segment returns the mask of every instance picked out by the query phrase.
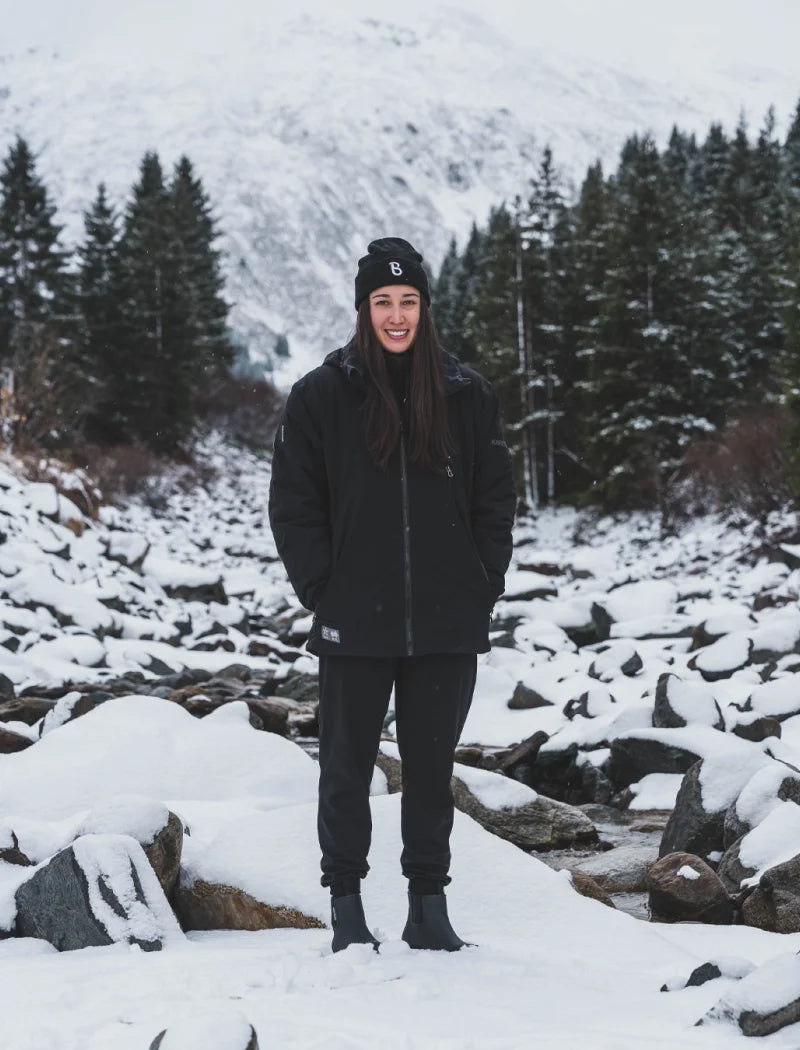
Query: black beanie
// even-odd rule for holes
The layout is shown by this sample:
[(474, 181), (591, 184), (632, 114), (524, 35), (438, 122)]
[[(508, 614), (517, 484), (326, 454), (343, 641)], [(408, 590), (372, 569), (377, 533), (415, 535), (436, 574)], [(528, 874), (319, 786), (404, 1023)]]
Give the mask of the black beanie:
[(359, 259), (358, 270), (355, 280), (355, 306), (357, 310), (362, 301), (374, 290), (383, 286), (404, 284), (417, 288), (429, 306), (431, 301), (427, 276), (422, 266), (423, 256), (408, 242), (400, 238), (387, 237), (372, 241), (368, 246), (368, 254)]

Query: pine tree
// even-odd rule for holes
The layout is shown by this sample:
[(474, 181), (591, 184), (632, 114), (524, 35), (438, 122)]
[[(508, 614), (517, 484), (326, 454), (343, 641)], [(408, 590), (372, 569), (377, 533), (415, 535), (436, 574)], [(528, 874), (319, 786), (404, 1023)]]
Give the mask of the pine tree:
[(118, 365), (112, 398), (108, 406), (106, 424), (117, 440), (139, 439), (154, 447), (169, 448), (187, 421), (173, 418), (170, 411), (174, 398), (186, 405), (189, 400), (170, 387), (180, 382), (180, 363), (172, 357), (170, 301), (175, 282), (176, 263), (170, 255), (170, 217), (169, 196), (164, 184), (163, 173), (157, 154), (149, 152), (144, 155), (140, 167), (140, 176), (125, 211), (122, 234), (119, 242), (116, 294), (122, 315)]
[(799, 99), (784, 145), (784, 162), (785, 184), (789, 193), (800, 198), (800, 101)]
[(785, 436), (785, 449), (788, 463), (787, 474), (796, 504), (800, 506), (800, 103), (799, 101), (783, 147), (783, 184), (785, 211), (784, 242), (784, 265), (781, 277), (781, 288), (783, 304), (784, 342), (781, 376), (783, 394), (788, 416), (788, 424)]
[(4, 161), (0, 179), (0, 360), (8, 361), (13, 353), (24, 353), (41, 325), (55, 324), (65, 319), (69, 287), (66, 265), (68, 253), (59, 246), (60, 227), (54, 220), (56, 207), (49, 202), (46, 188), (36, 173), (34, 158), (26, 141), (18, 135)]
[(107, 200), (105, 184), (101, 182), (92, 206), (84, 214), (85, 239), (78, 249), (79, 265), (77, 300), (80, 319), (78, 346), (85, 389), (85, 429), (89, 437), (102, 440), (109, 436), (106, 421), (107, 415), (113, 408), (119, 370), (125, 366), (122, 348), (121, 312), (118, 297), (118, 249), (119, 233), (117, 216)]
[(0, 365), (2, 369), (2, 432), (7, 443), (22, 435), (29, 444), (50, 445), (61, 443), (72, 427), (82, 399), (74, 391), (76, 376), (72, 356), (76, 325), (72, 307), (74, 286), (67, 266), (68, 252), (59, 245), (60, 226), (55, 222), (55, 206), (49, 202), (46, 189), (36, 172), (34, 158), (26, 141), (19, 135), (7, 154), (0, 177)]
[(556, 494), (556, 473), (561, 467), (560, 449), (566, 449), (575, 416), (567, 410), (571, 405), (572, 393), (578, 378), (574, 316), (576, 295), (573, 254), (573, 231), (559, 175), (555, 168), (550, 148), (546, 147), (537, 173), (533, 180), (529, 207), (524, 270), (528, 330), (532, 348), (532, 359), (539, 365), (530, 377), (535, 403), (541, 407), (534, 414), (534, 425), (539, 425), (535, 447), (539, 452), (546, 499), (553, 502)]
[(452, 237), (433, 290), (434, 317), (439, 338), (444, 347), (452, 351), (459, 345), (459, 334), (460, 320), (463, 316), (463, 305), (460, 300), (462, 263), (459, 256), (455, 237)]
[(521, 472), (520, 455), (522, 409), (521, 402), (515, 278), (516, 231), (513, 219), (504, 205), (490, 212), (487, 229), (479, 238), (474, 230), (470, 240), (474, 248), (480, 245), (480, 254), (475, 260), (475, 273), (481, 275), (466, 299), (463, 329), (464, 342), (476, 354), (478, 368), (495, 387), (499, 398), (510, 447)]
[(170, 188), (172, 211), (173, 251), (177, 259), (178, 280), (187, 306), (187, 337), (192, 343), (192, 381), (197, 389), (228, 373), (233, 357), (233, 350), (226, 331), (228, 307), (223, 298), (224, 279), (221, 274), (219, 252), (213, 247), (218, 234), (208, 198), (199, 178), (195, 176), (189, 157), (182, 156), (176, 165)]
[(574, 304), (572, 319), (575, 342), (576, 376), (570, 399), (571, 429), (564, 434), (564, 453), (575, 462), (576, 475), (570, 489), (584, 490), (599, 479), (586, 458), (588, 408), (596, 401), (591, 379), (601, 371), (593, 363), (598, 352), (600, 308), (609, 265), (611, 230), (611, 190), (604, 176), (601, 164), (597, 162), (588, 169), (573, 211)]
[(475, 363), (479, 358), (479, 350), (474, 343), (467, 323), (482, 288), (483, 278), (481, 268), (485, 247), (485, 233), (477, 228), (477, 224), (473, 222), (468, 240), (460, 260), (457, 276), (453, 289), (453, 299), (450, 316), (448, 338), (451, 344), (446, 347), (465, 363)]
[(599, 480), (597, 493), (607, 508), (663, 504), (665, 482), (679, 462), (681, 451), (697, 423), (685, 405), (686, 329), (677, 317), (679, 292), (672, 281), (668, 249), (679, 223), (653, 138), (635, 136), (625, 144), (612, 192), (613, 212), (607, 277), (603, 289), (588, 391), (589, 413), (588, 457)]

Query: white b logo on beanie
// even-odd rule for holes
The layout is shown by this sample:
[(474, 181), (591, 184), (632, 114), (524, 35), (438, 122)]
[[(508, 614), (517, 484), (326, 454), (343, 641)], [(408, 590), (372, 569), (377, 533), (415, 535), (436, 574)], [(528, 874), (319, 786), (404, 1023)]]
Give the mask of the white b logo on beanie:
[(391, 272), (394, 276), (401, 276), (403, 272), (399, 262), (395, 261), (390, 261), (389, 265)]

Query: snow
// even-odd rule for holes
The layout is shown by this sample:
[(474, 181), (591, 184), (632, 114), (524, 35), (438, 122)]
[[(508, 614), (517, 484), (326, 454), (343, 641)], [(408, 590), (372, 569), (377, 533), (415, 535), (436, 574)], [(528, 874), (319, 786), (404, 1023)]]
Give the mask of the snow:
[(785, 676), (755, 687), (751, 692), (750, 697), (753, 711), (762, 716), (780, 717), (800, 712), (800, 674), (786, 674)]
[(684, 681), (672, 676), (668, 681), (667, 688), (667, 695), (671, 709), (688, 724), (695, 723), (711, 726), (718, 721), (719, 715), (715, 702), (713, 690), (702, 682), (694, 682)]
[[(489, 809), (497, 810), (517, 808), (534, 802), (538, 796), (536, 791), (525, 785), (501, 774), (455, 762), (453, 775), (464, 783), (481, 804)], [(381, 745), (382, 752), (396, 759), (400, 758), (398, 746), (383, 741)]]
[(634, 796), (629, 808), (633, 810), (672, 810), (683, 778), (681, 774), (651, 773), (629, 786)]
[(186, 586), (193, 587), (213, 585), (219, 582), (219, 575), (215, 572), (200, 566), (180, 563), (177, 559), (171, 558), (165, 554), (151, 549), (146, 556), (142, 565), (142, 573), (156, 582), (163, 587), (173, 587)]
[(4, 820), (12, 824), (17, 816), (53, 820), (96, 807), (99, 788), (106, 797), (144, 793), (169, 805), (171, 800), (192, 799), (207, 800), (240, 799), (258, 808), (271, 808), (317, 797), (317, 765), (301, 749), (278, 735), (251, 730), (247, 705), (237, 700), (198, 720), (175, 703), (150, 696), (131, 695), (108, 700), (83, 716), (44, 736), (38, 745), (4, 757), (0, 767), (0, 796), (3, 800)]
[(748, 662), (752, 645), (749, 635), (739, 631), (724, 636), (705, 648), (698, 651), (695, 657), (695, 664), (698, 669), (709, 673), (730, 672), (745, 666)]
[[(92, 912), (115, 942), (131, 941), (135, 939), (147, 942), (160, 941), (168, 944), (183, 939), (183, 934), (164, 894), (155, 872), (148, 861), (140, 844), (130, 836), (107, 834), (89, 834), (79, 837), (73, 844), (74, 856), (86, 879)], [(100, 889), (100, 884), (118, 900), (124, 914), (109, 902)], [(142, 891), (143, 900), (139, 898), (133, 875), (134, 870)]]
[(783, 781), (792, 776), (792, 771), (781, 762), (770, 762), (757, 771), (742, 789), (736, 800), (736, 812), (740, 819), (751, 827), (756, 827), (781, 801), (778, 797), (778, 792)]
[(211, 1012), (203, 1011), (198, 1015), (191, 1015), (171, 1023), (166, 1035), (159, 1045), (159, 1050), (246, 1050), (252, 1035), (252, 1027), (241, 1012), (233, 1008)]
[(632, 729), (617, 736), (621, 738), (633, 738), (658, 741), (666, 745), (691, 751), (703, 760), (700, 772), (700, 783), (704, 810), (710, 813), (722, 811), (730, 805), (753, 774), (770, 760), (764, 749), (771, 745), (771, 740), (754, 745), (737, 737), (700, 725), (676, 729)]
[(166, 826), (169, 818), (169, 811), (167, 806), (157, 800), (135, 795), (117, 795), (95, 807), (84, 820), (80, 828), (79, 834), (118, 834), (131, 836), (143, 845), (151, 843), (159, 832)]
[(664, 580), (647, 580), (624, 585), (610, 592), (602, 603), (614, 621), (634, 620), (646, 616), (663, 616), (673, 612), (678, 597), (677, 590), (673, 584)]
[[(212, 1031), (220, 1049), (254, 1025), (262, 1042), (305, 1050), (360, 1050), (378, 1045), (394, 1050), (594, 1046), (601, 1050), (683, 1046), (719, 1050), (748, 1045), (729, 1022), (693, 1027), (723, 996), (758, 995), (759, 968), (800, 947), (800, 935), (781, 936), (742, 926), (652, 925), (578, 896), (567, 879), (457, 812), (448, 903), (456, 930), (478, 946), (452, 956), (410, 952), (401, 941), (407, 887), (400, 870), (400, 800), (377, 769), (372, 782), (373, 843), (364, 894), (368, 919), (384, 941), (380, 955), (358, 946), (334, 957), (328, 930), (221, 931), (169, 936), (163, 952), (147, 953), (122, 944), (61, 954), (31, 939), (0, 940), (4, 1050), (134, 1050), (167, 1028), (174, 1046), (194, 1045)], [(111, 871), (119, 894), (131, 900), (124, 862), (175, 813), (185, 826), (182, 880), (216, 880), (328, 922), (330, 901), (321, 886), (316, 826), (317, 764), (295, 742), (252, 728), (246, 703), (237, 700), (198, 720), (175, 702), (135, 691), (106, 700), (75, 720), (63, 721), (78, 691), (141, 668), (148, 683), (150, 660), (215, 673), (234, 663), (277, 676), (316, 672), (316, 659), (294, 647), (278, 642), (267, 622), (298, 612), (264, 526), (268, 470), (265, 462), (210, 442), (202, 454), (219, 478), (169, 497), (159, 515), (134, 499), (118, 514), (105, 507), (78, 538), (46, 517), (21, 479), (0, 483), (0, 505), (9, 539), (0, 549), (18, 592), (1, 600), (0, 619), (19, 640), (16, 653), (0, 645), (0, 669), (21, 689), (51, 686), (58, 703), (46, 722), (22, 728), (34, 746), (0, 760), (1, 844), (16, 834), (21, 850), (37, 865), (74, 842), (96, 842), (95, 864)], [(750, 594), (786, 585), (786, 576), (749, 576), (748, 546), (762, 545), (744, 527), (704, 518), (662, 540), (656, 517), (594, 520), (592, 547), (571, 542), (580, 515), (559, 510), (519, 524), (515, 564), (559, 564), (558, 598), (499, 601), (494, 615), (521, 617), (509, 645), (480, 657), (476, 693), (461, 742), (505, 749), (544, 729), (543, 755), (578, 745), (577, 763), (603, 769), (612, 739), (634, 735), (689, 749), (704, 759), (701, 782), (705, 808), (718, 813), (736, 799), (739, 816), (754, 827), (742, 847), (758, 871), (800, 851), (800, 807), (776, 798), (780, 782), (800, 760), (800, 720), (791, 704), (798, 655), (787, 649), (775, 668), (749, 667), (708, 685), (690, 666), (689, 638), (669, 637), (669, 630), (695, 628), (792, 647), (797, 608), (751, 610)], [(459, 764), (457, 773), (483, 804), (498, 810), (536, 799), (531, 788), (495, 773)], [(729, 726), (765, 711), (784, 717), (782, 738), (755, 744), (707, 726), (715, 697)], [(672, 808), (681, 777), (653, 773), (631, 786), (633, 811)], [(676, 676), (669, 697), (682, 712), (705, 715), (680, 730), (652, 728), (656, 685), (665, 670)], [(611, 641), (578, 649), (564, 628), (587, 627), (594, 601), (621, 613)], [(229, 605), (172, 598), (164, 590), (174, 582), (225, 580)], [(0, 862), (0, 929), (14, 922), (13, 891), (33, 870)], [(723, 978), (697, 989), (682, 989), (691, 970), (707, 960), (733, 960)], [(249, 616), (280, 657), (252, 657), (241, 625)], [(520, 681), (552, 702), (540, 709), (510, 710), (507, 703)], [(161, 577), (128, 566), (145, 551), (144, 539), (167, 566)], [(210, 630), (229, 639), (234, 651), (192, 649)], [(620, 655), (636, 649), (645, 665), (633, 678), (619, 673)], [(589, 717), (566, 718), (563, 708), (586, 692)], [(599, 660), (609, 681), (600, 684), (588, 671)], [(698, 553), (707, 555), (701, 576), (689, 575)], [(784, 980), (776, 994), (789, 996), (799, 985)], [(770, 1044), (792, 1046), (788, 1030)]]
[(682, 865), (676, 872), (676, 876), (692, 881), (694, 881), (700, 878), (700, 873), (689, 865)]
[(739, 858), (745, 867), (756, 869), (755, 875), (742, 881), (744, 885), (755, 886), (765, 871), (789, 860), (800, 853), (800, 806), (788, 800), (778, 802), (753, 830), (743, 837), (740, 845)]

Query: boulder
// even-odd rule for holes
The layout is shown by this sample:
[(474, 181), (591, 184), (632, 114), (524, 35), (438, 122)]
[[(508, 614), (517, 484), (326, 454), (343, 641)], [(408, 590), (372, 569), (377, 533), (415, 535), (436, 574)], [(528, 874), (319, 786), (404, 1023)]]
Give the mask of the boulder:
[(260, 901), (242, 889), (228, 885), (213, 883), (199, 879), (191, 883), (183, 884), (180, 879), (173, 892), (172, 901), (175, 912), (184, 930), (257, 930), (283, 928), (325, 928), (325, 924), (315, 917), (306, 915), (297, 909), (285, 906), (276, 906)]
[[(583, 791), (584, 777), (583, 767), (579, 761), (579, 750), (576, 742), (561, 748), (539, 749), (534, 762), (524, 771), (524, 782), (546, 796), (563, 802), (576, 803), (586, 801)], [(519, 767), (516, 772), (517, 777), (523, 770)]]
[(212, 1013), (201, 1012), (171, 1024), (156, 1036), (150, 1045), (149, 1050), (185, 1050), (189, 1047), (193, 1050), (259, 1050), (259, 1043), (255, 1029), (239, 1011), (231, 1009)]
[(10, 829), (2, 829), (0, 832), (0, 862), (8, 863), (21, 866), (31, 866), (32, 862), (19, 848), (19, 843), (16, 834)]
[(319, 685), (318, 676), (302, 673), (293, 673), (276, 685), (272, 691), (276, 697), (287, 697), (300, 702), (319, 703)]
[(732, 732), (740, 738), (754, 742), (759, 742), (770, 737), (780, 738), (782, 733), (781, 722), (776, 718), (765, 716), (758, 716), (749, 721), (740, 722), (733, 726)]
[(573, 871), (570, 875), (571, 883), (573, 887), (580, 895), (597, 901), (614, 909), (617, 908), (609, 895), (595, 880), (579, 871)]
[[(9, 677), (4, 674), (0, 673), (0, 703), (0, 710), (7, 703), (15, 701), (15, 694), (14, 683)], [(0, 714), (0, 718), (4, 717)]]
[[(495, 809), (483, 805), (469, 787), (455, 775), (452, 782), (453, 797), (457, 808), (473, 818), (487, 830), (525, 850), (547, 850), (581, 846), (597, 845), (599, 838), (595, 825), (578, 809), (561, 802), (539, 795), (532, 802)], [(503, 774), (487, 773), (489, 777)]]
[(705, 648), (697, 651), (696, 655), (690, 659), (687, 666), (692, 670), (697, 670), (706, 681), (712, 682), (730, 678), (735, 672), (750, 664), (753, 645), (751, 638), (741, 632), (735, 632), (724, 636)]
[(647, 887), (647, 874), (658, 858), (657, 849), (653, 846), (633, 844), (622, 845), (571, 864), (570, 868), (573, 874), (579, 873), (591, 877), (600, 888), (609, 893), (631, 893), (644, 892)]
[(771, 1011), (749, 1010), (742, 1011), (739, 1015), (738, 1022), (743, 1035), (753, 1037), (761, 1037), (771, 1035), (783, 1028), (800, 1022), (800, 996), (776, 1010)]
[(528, 779), (523, 774), (532, 766), (541, 747), (549, 738), (548, 734), (542, 730), (538, 730), (519, 744), (505, 751), (494, 756), (494, 768), (526, 783)]
[(709, 647), (715, 642), (734, 631), (749, 631), (755, 624), (755, 619), (748, 613), (743, 610), (730, 613), (720, 614), (710, 617), (695, 627), (692, 633), (691, 651)]
[(166, 894), (169, 896), (177, 881), (179, 871), (184, 829), (180, 818), (170, 811), (167, 822), (150, 842), (142, 843), (143, 849)]
[(755, 773), (745, 784), (734, 801), (726, 810), (723, 833), (723, 845), (726, 850), (755, 827), (783, 802), (792, 802), (800, 806), (800, 775), (782, 762), (774, 762), (766, 765)]
[(254, 728), (287, 737), (289, 733), (289, 716), (294, 707), (291, 703), (278, 697), (248, 697), (246, 701), (250, 712), (250, 723)]
[(789, 673), (759, 685), (754, 688), (745, 705), (745, 710), (764, 717), (774, 718), (782, 722), (800, 712), (800, 673)]
[(182, 821), (161, 802), (137, 795), (121, 795), (92, 810), (83, 821), (79, 834), (113, 834), (129, 836), (139, 842), (166, 895), (171, 893), (178, 877), (184, 833)]
[(660, 857), (680, 851), (707, 858), (714, 853), (721, 853), (724, 848), (724, 827), (726, 811), (708, 812), (704, 809), (700, 776), (703, 763), (699, 760), (685, 774), (678, 792), (674, 808), (665, 826), (659, 850)]
[(747, 925), (778, 933), (800, 933), (800, 856), (795, 856), (789, 860), (767, 870), (761, 877), (757, 886), (745, 900), (742, 906), (742, 916)]
[(664, 922), (696, 921), (714, 924), (730, 924), (733, 917), (733, 903), (727, 891), (713, 870), (700, 858), (684, 852), (677, 852), (661, 857), (651, 868), (646, 879), (652, 920)]
[(62, 696), (45, 716), (40, 726), (40, 737), (55, 729), (69, 721), (88, 713), (94, 709), (96, 705), (91, 697), (76, 690), (72, 690)]
[(563, 708), (563, 713), (567, 719), (572, 720), (576, 717), (593, 718), (607, 713), (617, 701), (605, 686), (596, 686), (582, 693), (579, 697), (570, 699)]
[(515, 710), (521, 710), (552, 706), (552, 701), (547, 700), (539, 693), (535, 690), (527, 686), (520, 681), (516, 686), (512, 696), (507, 703), (507, 708)]
[(701, 683), (684, 681), (670, 671), (660, 675), (657, 684), (652, 723), (654, 728), (681, 728), (691, 723), (707, 725), (719, 730), (724, 730), (725, 726), (723, 715), (709, 688)]
[[(597, 831), (591, 820), (576, 808), (524, 789), (522, 785), (496, 772), (474, 769), (470, 775), (467, 767), (457, 767), (451, 783), (455, 806), (478, 822), (485, 829), (526, 850), (545, 850), (593, 845), (599, 841)], [(402, 787), (402, 766), (399, 758), (387, 752), (393, 745), (380, 750), (376, 763), (386, 776), (389, 793), (398, 793)], [(468, 779), (474, 784), (478, 781), (488, 789), (497, 800), (490, 806), (481, 801)], [(506, 794), (509, 800), (504, 804)]]
[[(740, 858), (740, 849), (744, 834), (726, 849), (721, 859), (716, 873), (732, 897), (739, 897), (743, 892), (742, 884), (743, 880), (751, 878), (755, 873), (756, 869), (744, 866)], [(745, 894), (751, 891), (744, 890)]]
[(618, 643), (598, 653), (591, 665), (588, 672), (590, 676), (605, 682), (609, 682), (621, 675), (632, 677), (639, 673), (643, 667), (643, 662), (638, 652), (628, 643)]
[(626, 787), (651, 773), (685, 773), (701, 757), (687, 749), (668, 744), (657, 739), (632, 736), (623, 736), (611, 741), (610, 746), (611, 751), (606, 772), (617, 787)]
[(6, 700), (0, 704), (0, 722), (19, 721), (31, 726), (47, 715), (55, 706), (56, 700), (48, 699), (34, 695), (24, 695), (18, 698)]
[(43, 938), (62, 951), (122, 942), (136, 944), (146, 951), (160, 950), (168, 939), (180, 936), (180, 931), (160, 885), (139, 843), (127, 835), (87, 835), (79, 838), (40, 867), (16, 891), (16, 935)]
[(10, 754), (18, 752), (30, 747), (33, 742), (29, 737), (15, 731), (0, 722), (0, 754)]
[[(712, 1023), (730, 1024), (735, 1021), (744, 1035), (751, 1037), (766, 1037), (800, 1021), (800, 959), (796, 953), (780, 953), (758, 967), (742, 974), (741, 983), (727, 990), (725, 994), (696, 1024), (701, 1025)], [(796, 1045), (796, 1040), (790, 1040), (791, 1045)]]

